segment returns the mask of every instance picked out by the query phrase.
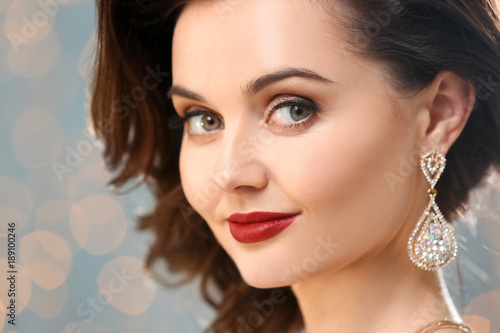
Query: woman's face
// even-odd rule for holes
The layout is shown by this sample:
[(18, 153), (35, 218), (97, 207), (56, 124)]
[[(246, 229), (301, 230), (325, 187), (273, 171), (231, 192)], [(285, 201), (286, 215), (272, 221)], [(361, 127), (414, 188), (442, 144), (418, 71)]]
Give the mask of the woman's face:
[[(173, 43), (173, 88), (170, 93), (176, 110), (182, 117), (189, 111), (200, 110), (204, 113), (190, 117), (185, 126), (180, 157), (181, 181), (187, 200), (209, 225), (216, 238), (235, 262), (245, 280), (255, 287), (273, 287), (287, 285), (340, 269), (387, 250), (406, 256), (406, 241), (425, 205), (425, 184), (417, 171), (419, 126), (417, 104), (396, 95), (384, 78), (381, 67), (350, 53), (340, 38), (340, 33), (320, 7), (308, 1), (273, 0), (209, 1), (192, 3), (183, 10), (175, 29)], [(272, 224), (243, 225), (227, 221), (232, 213), (249, 213), (254, 211), (300, 213), (279, 233)]]

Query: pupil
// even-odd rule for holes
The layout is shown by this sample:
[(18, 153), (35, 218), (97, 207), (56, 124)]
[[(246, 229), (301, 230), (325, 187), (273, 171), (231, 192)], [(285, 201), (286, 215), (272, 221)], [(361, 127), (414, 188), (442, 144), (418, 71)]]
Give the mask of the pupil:
[(218, 127), (216, 123), (218, 122), (213, 118), (209, 116), (205, 116), (203, 122), (203, 126), (204, 124), (205, 129), (216, 129)]
[(303, 118), (304, 118), (306, 111), (299, 106), (293, 106), (291, 112), (292, 110), (291, 115), (294, 120), (299, 120)]

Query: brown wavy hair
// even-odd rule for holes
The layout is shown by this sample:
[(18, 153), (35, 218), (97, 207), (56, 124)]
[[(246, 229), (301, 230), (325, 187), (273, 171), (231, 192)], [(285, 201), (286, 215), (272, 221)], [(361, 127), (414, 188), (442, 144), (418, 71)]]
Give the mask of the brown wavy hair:
[[(234, 332), (239, 324), (255, 311), (257, 302), (266, 302), (278, 290), (284, 303), (276, 305), (269, 318), (252, 327), (253, 332), (291, 332), (304, 327), (297, 301), (290, 288), (256, 289), (245, 283), (233, 261), (218, 243), (204, 220), (191, 208), (182, 191), (178, 166), (182, 129), (171, 125), (177, 116), (166, 94), (171, 85), (171, 41), (176, 20), (185, 5), (193, 1), (181, 0), (97, 0), (97, 40), (95, 64), (92, 80), (91, 117), (96, 136), (103, 141), (105, 149), (103, 155), (107, 166), (116, 173), (110, 184), (121, 189), (130, 179), (141, 178), (147, 182), (157, 199), (156, 207), (151, 213), (139, 219), (139, 229), (153, 231), (156, 237), (147, 257), (148, 267), (159, 259), (167, 261), (169, 270), (180, 273), (187, 278), (200, 277), (203, 297), (216, 309), (216, 318), (207, 330), (215, 332)], [(439, 194), (437, 201), (446, 218), (451, 219), (462, 209), (471, 189), (481, 182), (489, 167), (500, 167), (500, 47), (499, 11), (494, 0), (320, 0), (319, 4), (334, 18), (339, 20), (347, 34), (346, 42), (352, 46), (353, 51), (387, 65), (392, 82), (397, 89), (417, 92), (430, 84), (438, 72), (448, 69), (471, 82), (476, 90), (476, 104), (464, 129), (447, 154), (448, 166), (437, 186)]]

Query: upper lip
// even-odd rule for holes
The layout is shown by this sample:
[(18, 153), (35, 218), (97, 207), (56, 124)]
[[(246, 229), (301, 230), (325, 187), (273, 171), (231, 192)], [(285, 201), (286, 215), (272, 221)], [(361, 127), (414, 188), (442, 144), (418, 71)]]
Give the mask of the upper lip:
[(274, 212), (254, 211), (256, 212), (245, 213), (247, 214), (241, 213), (235, 213), (229, 216), (227, 220), (231, 222), (242, 223), (255, 223), (271, 221), (285, 218), (293, 216), (300, 214), (300, 212), (288, 213)]

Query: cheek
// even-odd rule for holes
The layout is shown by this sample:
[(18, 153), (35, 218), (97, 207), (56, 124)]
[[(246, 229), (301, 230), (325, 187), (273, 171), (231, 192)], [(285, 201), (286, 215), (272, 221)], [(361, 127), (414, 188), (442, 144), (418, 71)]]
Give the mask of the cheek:
[(330, 121), (328, 125), (321, 128), (314, 135), (310, 135), (304, 140), (294, 146), (281, 148), (275, 152), (282, 164), (278, 178), (282, 178), (281, 183), (300, 196), (300, 201), (324, 203), (335, 198), (337, 202), (341, 201), (345, 204), (354, 201), (356, 197), (365, 196), (366, 190), (375, 191), (379, 194), (392, 195), (393, 190), (386, 181), (385, 175), (396, 168), (399, 157), (404, 156), (411, 142), (404, 139), (402, 125), (376, 117), (368, 118), (354, 115), (344, 120), (341, 119)]
[(406, 124), (395, 118), (389, 106), (378, 106), (378, 112), (372, 112), (370, 106), (362, 104), (349, 109), (326, 121), (311, 133), (287, 149), (282, 147), (274, 153), (282, 162), (276, 168), (282, 171), (276, 175), (277, 181), (289, 197), (293, 198), (308, 214), (312, 221), (316, 221), (316, 229), (303, 229), (307, 233), (331, 233), (337, 241), (344, 243), (356, 234), (371, 235), (371, 245), (385, 238), (403, 222), (408, 211), (408, 198), (411, 192), (412, 177), (403, 178), (397, 187), (391, 187), (386, 175), (398, 169), (398, 161), (412, 150), (412, 137), (406, 133)]
[(204, 217), (204, 213), (208, 208), (212, 200), (219, 195), (218, 193), (219, 189), (214, 182), (207, 181), (207, 167), (205, 167), (211, 163), (209, 156), (203, 152), (193, 148), (187, 143), (183, 141), (181, 148), (179, 159), (179, 168), (182, 187), (187, 200), (190, 204), (198, 213)]

